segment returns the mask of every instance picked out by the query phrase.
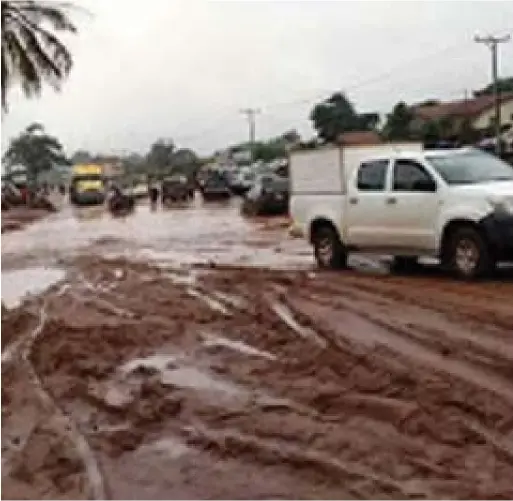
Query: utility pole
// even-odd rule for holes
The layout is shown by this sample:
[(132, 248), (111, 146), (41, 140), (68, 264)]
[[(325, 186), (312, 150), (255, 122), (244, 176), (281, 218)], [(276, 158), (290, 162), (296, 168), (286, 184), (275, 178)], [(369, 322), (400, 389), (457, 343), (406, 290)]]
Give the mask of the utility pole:
[(249, 127), (249, 141), (251, 157), (251, 162), (253, 162), (254, 158), (255, 131), (255, 116), (260, 113), (260, 110), (256, 108), (246, 108), (239, 111), (247, 116)]
[(495, 111), (495, 123), (496, 151), (497, 155), (501, 155), (502, 151), (501, 144), (501, 111), (500, 94), (498, 84), (498, 44), (508, 42), (510, 39), (510, 35), (499, 37), (489, 35), (485, 37), (475, 36), (474, 39), (477, 43), (483, 43), (490, 49), (491, 53), (492, 76)]

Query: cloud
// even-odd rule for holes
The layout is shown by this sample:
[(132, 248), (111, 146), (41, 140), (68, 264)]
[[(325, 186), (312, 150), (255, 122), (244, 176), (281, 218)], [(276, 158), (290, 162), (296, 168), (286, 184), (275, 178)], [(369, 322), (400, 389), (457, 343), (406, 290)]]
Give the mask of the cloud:
[[(489, 52), (471, 40), (475, 32), (502, 31), (513, 17), (513, 3), (465, 2), (317, 2), (285, 1), (221, 2), (149, 0), (145, 3), (84, 0), (82, 4), (94, 14), (91, 19), (79, 15), (80, 35), (71, 41), (76, 63), (71, 76), (59, 95), (46, 88), (41, 99), (28, 101), (14, 92), (10, 112), (3, 120), (2, 149), (10, 138), (31, 121), (42, 121), (50, 132), (60, 137), (69, 151), (82, 148), (98, 151), (146, 150), (157, 137), (174, 137), (180, 145), (191, 147), (204, 153), (247, 138), (247, 124), (238, 109), (248, 106), (260, 107), (262, 112), (257, 121), (257, 136), (266, 137), (295, 127), (305, 134), (311, 133), (308, 116), (313, 103), (333, 89), (346, 90), (358, 109), (386, 111), (399, 99), (417, 100), (429, 97), (456, 98), (488, 82), (490, 70)], [(513, 43), (501, 47), (501, 73), (513, 75)]]

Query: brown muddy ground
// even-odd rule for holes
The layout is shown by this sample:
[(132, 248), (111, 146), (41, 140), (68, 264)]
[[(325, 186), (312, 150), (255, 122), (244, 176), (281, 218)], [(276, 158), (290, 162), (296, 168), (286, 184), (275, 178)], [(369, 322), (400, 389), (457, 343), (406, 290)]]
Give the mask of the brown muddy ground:
[(513, 280), (510, 272), (488, 283), (462, 284), (434, 272), (402, 277), (359, 272), (320, 273), (309, 270), (275, 270), (214, 265), (160, 268), (86, 254), (69, 262), (67, 278), (43, 295), (27, 299), (21, 307), (2, 313), (2, 498), (117, 498), (121, 499), (212, 498), (254, 499), (273, 498), (513, 498)]
[(4, 233), (23, 229), (26, 226), (47, 216), (50, 212), (44, 209), (36, 209), (23, 206), (18, 207), (12, 207), (7, 210), (3, 210), (1, 214), (1, 233)]

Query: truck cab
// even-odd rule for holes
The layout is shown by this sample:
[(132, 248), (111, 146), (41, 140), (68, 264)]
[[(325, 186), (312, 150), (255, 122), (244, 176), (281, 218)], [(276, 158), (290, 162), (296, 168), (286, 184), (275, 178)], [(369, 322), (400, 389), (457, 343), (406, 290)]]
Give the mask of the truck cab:
[(72, 170), (72, 174), (70, 186), (70, 202), (77, 205), (100, 205), (104, 203), (106, 195), (104, 174), (102, 165), (75, 165)]
[[(300, 163), (291, 158), (292, 187), (291, 212), (293, 219), (312, 244), (318, 264), (324, 268), (345, 266), (349, 252), (362, 252), (394, 256), (397, 266), (404, 267), (413, 263), (421, 256), (435, 257), (460, 277), (472, 278), (489, 273), (499, 261), (513, 261), (513, 169), (506, 163), (489, 154), (473, 149), (426, 151), (401, 148), (396, 150), (384, 147), (381, 151), (367, 151), (361, 148), (353, 165), (343, 162), (352, 156), (347, 152), (340, 152), (340, 162), (326, 161), (327, 169), (335, 170), (340, 176), (338, 193), (318, 192), (306, 194), (307, 181)], [(337, 173), (331, 173), (332, 184), (336, 181)]]

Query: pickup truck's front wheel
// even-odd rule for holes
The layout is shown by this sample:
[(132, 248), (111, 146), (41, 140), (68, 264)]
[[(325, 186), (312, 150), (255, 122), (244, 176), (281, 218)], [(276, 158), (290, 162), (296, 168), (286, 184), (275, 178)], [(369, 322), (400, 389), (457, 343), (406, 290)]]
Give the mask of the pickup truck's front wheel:
[(335, 229), (329, 226), (323, 226), (316, 230), (312, 238), (315, 257), (319, 267), (323, 269), (336, 269), (345, 268), (347, 265), (347, 253)]
[(463, 227), (456, 230), (452, 235), (449, 241), (449, 246), (447, 254), (448, 264), (451, 270), (459, 277), (465, 279), (473, 279), (485, 276), (491, 272), (494, 268), (495, 264), (486, 241), (482, 235), (475, 229), (471, 227)]

